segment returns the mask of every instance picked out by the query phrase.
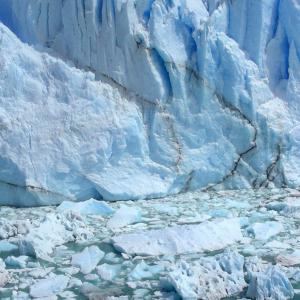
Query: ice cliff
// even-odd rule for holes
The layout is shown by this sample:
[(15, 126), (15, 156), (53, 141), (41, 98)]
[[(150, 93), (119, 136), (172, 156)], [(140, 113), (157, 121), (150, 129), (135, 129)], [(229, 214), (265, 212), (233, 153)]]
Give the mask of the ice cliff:
[(157, 197), (197, 189), (280, 187), (285, 186), (298, 187), (300, 183), (300, 0), (231, 0), (225, 1), (209, 0), (2, 0), (0, 4), (0, 18), (5, 25), (0, 25), (0, 204), (29, 205), (58, 203), (64, 200), (82, 200), (91, 198), (117, 200)]

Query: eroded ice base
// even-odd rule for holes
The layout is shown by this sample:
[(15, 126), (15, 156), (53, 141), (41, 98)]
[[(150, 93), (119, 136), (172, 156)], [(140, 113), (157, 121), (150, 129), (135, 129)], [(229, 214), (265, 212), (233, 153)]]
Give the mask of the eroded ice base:
[[(75, 205), (65, 205), (68, 209), (48, 207), (29, 209), (0, 208), (0, 299), (37, 299), (44, 296), (53, 299), (198, 299), (216, 300), (224, 298), (237, 299), (300, 299), (300, 254), (298, 250), (300, 245), (300, 220), (298, 212), (300, 194), (297, 190), (277, 189), (278, 190), (238, 191), (211, 193), (189, 193), (157, 200), (107, 203), (92, 201), (96, 210), (86, 209), (87, 204)], [(99, 208), (105, 207), (105, 211)]]

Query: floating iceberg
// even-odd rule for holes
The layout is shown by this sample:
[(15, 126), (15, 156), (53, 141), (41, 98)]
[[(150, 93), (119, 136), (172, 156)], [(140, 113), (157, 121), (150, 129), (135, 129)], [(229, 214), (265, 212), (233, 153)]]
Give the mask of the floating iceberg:
[(213, 251), (222, 249), (243, 239), (239, 221), (237, 218), (207, 222), (195, 225), (181, 225), (162, 229), (145, 231), (138, 233), (121, 234), (111, 238), (113, 245), (118, 251), (132, 255), (162, 255), (169, 254), (174, 255), (186, 253), (197, 253), (207, 251)]

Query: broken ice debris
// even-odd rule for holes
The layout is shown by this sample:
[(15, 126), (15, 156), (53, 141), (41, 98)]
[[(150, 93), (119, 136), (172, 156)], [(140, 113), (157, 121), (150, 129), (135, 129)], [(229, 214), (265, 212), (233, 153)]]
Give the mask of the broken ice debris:
[(82, 273), (84, 274), (88, 274), (95, 269), (98, 264), (102, 259), (104, 257), (105, 253), (102, 251), (96, 246), (89, 246), (91, 247), (86, 247), (82, 252), (75, 254), (72, 257), (72, 265), (76, 267), (79, 267)]
[(280, 270), (278, 266), (269, 266), (265, 271), (261, 272), (252, 272), (250, 275), (250, 281), (249, 286), (247, 292), (247, 297), (258, 300), (273, 299), (285, 300), (286, 299), (292, 299), (294, 295), (293, 287), (288, 279), (284, 273)]
[(107, 223), (107, 227), (114, 231), (116, 231), (127, 225), (133, 224), (141, 221), (141, 213), (140, 209), (133, 207), (122, 205), (108, 221)]
[(199, 299), (208, 300), (216, 300), (236, 295), (243, 291), (244, 287), (247, 285), (244, 279), (244, 274), (243, 270), (244, 264), (244, 257), (236, 252), (230, 251), (225, 251), (225, 252), (214, 257), (203, 257), (191, 264), (182, 261), (177, 264), (172, 271), (168, 274), (165, 282), (172, 285), (180, 296), (185, 300), (195, 300)]
[(71, 241), (74, 241), (76, 237), (79, 238), (82, 236), (89, 236), (90, 233), (83, 222), (77, 219), (72, 219), (72, 215), (67, 215), (55, 214), (53, 213), (46, 216), (41, 222), (38, 227), (31, 227), (27, 235), (21, 238), (19, 242), (19, 249), (21, 254), (26, 255), (42, 258), (49, 261), (49, 256), (53, 251), (55, 247)]
[(218, 250), (242, 240), (243, 238), (240, 226), (239, 219), (235, 218), (225, 220), (206, 222), (194, 225), (181, 225), (157, 230), (143, 231), (139, 233), (131, 233), (118, 235), (112, 238), (112, 243), (116, 250), (132, 255), (155, 255), (192, 253)]
[(93, 198), (83, 202), (77, 202), (65, 201), (60, 204), (57, 208), (57, 211), (63, 213), (73, 211), (82, 215), (95, 215), (108, 216), (112, 214), (113, 214), (114, 210), (105, 203), (106, 202), (95, 200)]

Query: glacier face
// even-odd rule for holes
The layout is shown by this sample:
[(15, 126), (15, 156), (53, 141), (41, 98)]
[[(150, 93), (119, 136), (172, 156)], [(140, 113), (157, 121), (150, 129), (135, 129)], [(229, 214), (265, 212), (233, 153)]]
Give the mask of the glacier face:
[(65, 199), (83, 200), (91, 197), (118, 200), (154, 197), (200, 188), (206, 189), (264, 187), (269, 186), (298, 186), (300, 182), (300, 110), (299, 103), (300, 75), (299, 71), (300, 40), (297, 34), (300, 26), (300, 0), (287, 1), (273, 0), (260, 1), (176, 0), (165, 1), (153, 0), (128, 1), (114, 0), (5, 0), (0, 19), (24, 41), (37, 47), (31, 47), (19, 41), (5, 26), (1, 25), (0, 121), (1, 125), (0, 172), (1, 204), (28, 205), (58, 203)]

